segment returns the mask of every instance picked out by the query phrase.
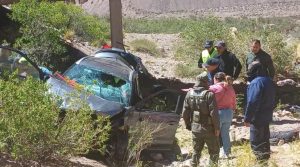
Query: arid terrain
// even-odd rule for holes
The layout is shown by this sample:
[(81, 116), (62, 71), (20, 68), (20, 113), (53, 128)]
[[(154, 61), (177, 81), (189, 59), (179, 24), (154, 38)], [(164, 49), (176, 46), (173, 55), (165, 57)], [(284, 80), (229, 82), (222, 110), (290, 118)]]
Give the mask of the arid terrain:
[[(293, 17), (298, 18), (298, 23), (300, 20), (300, 0), (215, 0), (211, 1), (207, 0), (122, 0), (123, 10), (123, 15), (127, 18), (159, 18), (170, 17), (175, 18), (198, 17), (212, 15), (220, 17)], [(195, 78), (181, 78), (177, 76), (175, 72), (178, 64), (186, 63), (175, 58), (175, 53), (182, 40), (179, 33), (175, 34), (149, 34), (125, 33), (124, 43), (127, 45), (126, 50), (141, 58), (148, 71), (157, 78), (175, 78), (187, 83), (193, 83)], [(159, 154), (154, 156), (157, 157), (157, 162), (150, 166), (160, 167), (164, 166), (177, 167), (189, 166), (189, 163), (192, 149), (191, 136), (191, 132), (185, 129), (182, 120), (177, 130), (176, 138), (182, 154), (177, 157), (178, 161), (167, 163), (164, 162), (169, 158)], [(300, 167), (300, 144), (299, 140), (297, 142), (272, 146), (272, 157), (269, 166), (275, 166), (283, 167), (287, 166)], [(275, 122), (271, 126), (271, 132), (294, 130), (300, 130), (300, 117), (295, 117), (289, 112), (278, 111), (274, 115)], [(239, 143), (234, 146), (233, 151), (234, 158), (229, 160), (221, 160), (220, 166), (240, 166), (237, 164), (249, 159), (249, 162), (245, 162), (244, 166), (253, 166), (253, 157), (246, 157), (252, 155), (248, 142), (245, 146)], [(74, 0), (74, 2), (84, 8), (88, 13), (99, 16), (109, 16), (109, 9), (108, 0)], [(84, 166), (99, 167), (106, 166), (101, 162), (94, 161), (83, 157), (71, 157), (65, 164), (60, 161), (46, 162), (41, 165), (34, 162), (28, 162), (29, 166)], [(234, 124), (231, 128), (231, 137), (233, 142), (244, 140), (249, 138), (249, 128), (244, 127), (240, 117), (236, 116)], [(159, 52), (159, 56), (154, 56), (148, 53), (135, 51), (131, 44), (135, 40), (147, 40), (155, 43)], [(68, 40), (67, 43), (72, 43), (88, 55), (92, 54), (100, 48), (90, 47), (88, 42), (76, 42)], [(22, 166), (19, 162), (12, 160), (10, 156), (6, 155), (0, 155), (0, 166)], [(296, 31), (288, 36), (289, 40), (296, 41), (300, 39), (300, 31)], [(201, 162), (203, 167), (208, 161), (208, 155), (206, 150), (202, 158)], [(297, 54), (300, 58), (300, 44), (299, 42)], [(300, 30), (298, 26), (297, 30)]]
[[(175, 52), (174, 51), (180, 40), (179, 34), (144, 34), (126, 33), (124, 43), (130, 46), (125, 49), (130, 52), (140, 57), (148, 70), (152, 75), (158, 78), (178, 78), (175, 73), (176, 65), (183, 62), (176, 60), (174, 56)], [(282, 167), (285, 166), (290, 166), (295, 167), (299, 166), (299, 160), (300, 152), (291, 145), (289, 144), (282, 144), (284, 145), (272, 146), (271, 150), (273, 151), (272, 158), (270, 162), (270, 166), (275, 165)], [(182, 156), (180, 161), (176, 161), (168, 165), (171, 167), (182, 167), (189, 166), (190, 160), (190, 156), (192, 151), (191, 132), (187, 131), (184, 126), (182, 120), (177, 131), (176, 137), (181, 150)], [(294, 130), (300, 129), (300, 119), (294, 117), (291, 113), (283, 111), (279, 111), (274, 114), (274, 120), (276, 120), (272, 126), (271, 124), (271, 131), (276, 132)], [(152, 56), (151, 54), (134, 51), (130, 45), (131, 42), (138, 39), (146, 39), (156, 43), (162, 54), (158, 57)], [(231, 135), (232, 141), (249, 140), (249, 128), (244, 127), (240, 119), (234, 119), (235, 123), (231, 128)], [(229, 160), (221, 160), (221, 166), (229, 166), (227, 165), (237, 166), (237, 161), (240, 161), (243, 156), (248, 156), (250, 148), (247, 144), (242, 146), (236, 145), (234, 148), (233, 154), (236, 158)], [(159, 167), (167, 164), (165, 162), (165, 158), (169, 158), (158, 154), (158, 162), (152, 165)], [(207, 153), (205, 153), (202, 160), (202, 165), (207, 164), (209, 158)], [(179, 78), (182, 82), (194, 82), (194, 78)], [(94, 52), (97, 48), (88, 48), (90, 53)], [(240, 152), (240, 149), (244, 149), (246, 152)], [(247, 162), (250, 167), (252, 162)]]
[[(123, 11), (123, 15), (126, 17), (142, 18), (149, 17), (153, 18), (162, 17), (175, 17), (179, 18), (188, 17), (192, 16), (199, 17), (206, 15), (214, 15), (224, 17), (271, 17), (278, 16), (282, 17), (289, 16), (300, 16), (300, 0), (216, 0), (212, 1), (208, 0), (153, 0), (122, 0)], [(87, 1), (76, 1), (77, 4), (81, 4), (84, 9), (90, 13), (100, 16), (109, 16), (109, 9), (108, 0), (89, 0)]]

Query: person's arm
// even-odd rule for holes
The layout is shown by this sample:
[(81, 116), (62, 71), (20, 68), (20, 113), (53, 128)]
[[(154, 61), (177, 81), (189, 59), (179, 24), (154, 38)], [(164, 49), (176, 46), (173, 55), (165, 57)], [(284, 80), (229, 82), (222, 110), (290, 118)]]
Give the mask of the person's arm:
[(238, 58), (234, 55), (233, 54), (233, 59), (235, 68), (233, 76), (235, 80), (236, 79), (238, 78), (242, 68), (242, 66)]
[(210, 85), (209, 88), (210, 91), (214, 93), (218, 92), (216, 91), (218, 90), (216, 85)]
[(259, 109), (262, 101), (261, 102), (262, 94), (262, 89), (259, 83), (251, 83), (248, 88), (247, 95), (247, 102), (244, 121), (246, 123), (251, 123), (256, 112), (258, 112)]
[(190, 107), (189, 104), (188, 99), (189, 101), (189, 95), (190, 93), (188, 92), (185, 98), (183, 108), (182, 116), (184, 120), (186, 127), (186, 129), (191, 130), (191, 122), (192, 124), (191, 116), (191, 112), (192, 112)]
[(275, 68), (274, 67), (273, 60), (272, 60), (270, 55), (267, 55), (267, 61), (266, 59), (267, 62), (266, 63), (269, 74), (272, 79), (274, 78), (275, 74)]
[(198, 67), (201, 68), (202, 68), (203, 61), (202, 57), (202, 53), (201, 52), (199, 58), (198, 63)]
[(219, 115), (216, 101), (214, 94), (211, 92), (209, 92), (208, 95), (208, 99), (209, 109), (210, 115), (212, 119), (213, 126), (215, 130), (215, 131), (219, 131), (220, 129)]

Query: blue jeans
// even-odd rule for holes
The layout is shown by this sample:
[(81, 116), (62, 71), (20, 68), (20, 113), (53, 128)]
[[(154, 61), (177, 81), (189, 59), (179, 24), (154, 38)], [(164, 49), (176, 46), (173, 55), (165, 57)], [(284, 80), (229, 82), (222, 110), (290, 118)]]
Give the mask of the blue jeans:
[(223, 148), (225, 154), (227, 155), (231, 153), (231, 143), (229, 134), (229, 130), (232, 122), (233, 116), (233, 111), (230, 109), (221, 109), (223, 110), (219, 110), (220, 124), (220, 132), (222, 140)]

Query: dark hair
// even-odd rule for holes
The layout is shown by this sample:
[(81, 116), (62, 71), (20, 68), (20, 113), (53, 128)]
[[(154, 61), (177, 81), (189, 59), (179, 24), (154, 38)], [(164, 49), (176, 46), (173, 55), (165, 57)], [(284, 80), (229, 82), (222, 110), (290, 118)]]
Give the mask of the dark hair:
[(233, 84), (233, 78), (232, 77), (227, 75), (226, 77), (226, 74), (223, 72), (219, 72), (217, 73), (216, 73), (214, 77), (217, 81), (221, 82), (225, 82), (226, 84), (231, 85)]
[(256, 61), (255, 61), (249, 65), (249, 68), (247, 72), (248, 81), (252, 81), (254, 79), (259, 76), (267, 76), (266, 72), (263, 68), (262, 64), (260, 62)]
[(252, 41), (253, 43), (261, 45), (261, 41), (257, 39), (253, 39)]

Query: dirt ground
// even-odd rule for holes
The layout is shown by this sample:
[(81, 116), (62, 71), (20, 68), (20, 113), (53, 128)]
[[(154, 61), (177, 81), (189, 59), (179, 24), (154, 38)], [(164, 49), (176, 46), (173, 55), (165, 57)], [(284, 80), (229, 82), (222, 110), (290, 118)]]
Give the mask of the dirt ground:
[[(163, 53), (161, 57), (154, 57), (148, 54), (136, 52), (132, 50), (128, 50), (141, 58), (143, 62), (151, 74), (157, 77), (176, 77), (174, 71), (177, 64), (183, 62), (179, 62), (174, 59), (174, 48), (180, 39), (178, 34), (125, 34), (125, 43), (128, 45), (132, 41), (136, 39), (147, 39), (157, 43), (158, 47)], [(182, 161), (173, 162), (170, 167), (188, 166), (190, 158), (188, 155), (190, 155), (192, 150), (191, 133), (184, 128), (182, 120), (180, 124), (177, 131), (176, 137), (182, 153), (183, 154)], [(278, 166), (286, 166), (285, 162), (288, 158), (288, 166), (297, 166), (299, 162), (300, 153), (290, 156), (289, 152), (294, 152), (289, 144), (278, 146), (272, 146), (272, 163)], [(271, 126), (270, 128), (272, 132), (286, 131), (293, 129), (300, 129), (300, 119), (295, 119), (291, 114), (284, 115), (276, 113), (274, 115), (274, 120), (277, 120)], [(249, 128), (244, 127), (240, 119), (235, 119), (235, 125), (231, 127), (231, 135), (232, 141), (239, 141), (242, 139), (249, 139)], [(236, 164), (236, 159), (228, 161), (221, 161), (221, 166), (228, 166), (228, 164)], [(208, 160), (208, 156), (206, 154), (202, 161), (202, 164), (207, 164)], [(193, 79), (188, 79), (180, 78), (182, 81), (193, 82)], [(158, 163), (154, 166), (161, 166), (163, 165)]]
[[(122, 0), (123, 15), (126, 17), (141, 18), (175, 17), (178, 18), (191, 17), (189, 16), (199, 17), (207, 15), (214, 15), (222, 17), (271, 17), (278, 16), (282, 17), (289, 16), (300, 16), (300, 1), (296, 0), (263, 0), (265, 1), (257, 0), (213, 0), (215, 1), (205, 0), (200, 1), (198, 0), (152, 0)], [(81, 1), (82, 7), (88, 12), (95, 15), (102, 16), (109, 16), (109, 7), (108, 0), (85, 0)], [(80, 1), (76, 0), (78, 4)]]
[(10, 156), (8, 154), (2, 153), (0, 155), (0, 166), (3, 167), (106, 167), (103, 163), (99, 162), (83, 157), (73, 157), (69, 159), (49, 159), (45, 161), (41, 162), (33, 161), (29, 161), (15, 160)]
[[(132, 53), (141, 58), (148, 71), (153, 75), (158, 78), (176, 78), (175, 71), (176, 65), (183, 62), (175, 60), (174, 56), (176, 51), (176, 46), (179, 44), (180, 40), (179, 34), (142, 34), (128, 33), (126, 34), (125, 35), (125, 41), (124, 39), (125, 44), (130, 45), (130, 42), (135, 40), (138, 39), (146, 39), (152, 41), (156, 43), (161, 54), (160, 55), (155, 57), (150, 55), (150, 54), (138, 52), (129, 49), (128, 51)], [(178, 78), (185, 81), (187, 82), (192, 80), (188, 79)]]
[[(299, 167), (300, 163), (300, 152), (299, 148), (293, 148), (293, 143), (281, 143), (284, 145), (271, 146), (272, 153), (270, 162), (269, 166), (273, 166), (284, 167), (286, 166), (291, 167)], [(181, 119), (180, 125), (178, 128), (176, 136), (183, 155), (181, 161), (176, 161), (172, 163), (169, 167), (185, 167), (190, 166), (190, 160), (192, 152), (192, 135), (190, 131), (186, 130), (182, 120)], [(291, 116), (277, 117), (277, 114), (275, 113), (274, 119), (278, 120), (272, 124), (270, 128), (271, 132), (275, 132), (293, 130), (297, 129), (300, 130), (300, 119), (297, 119)], [(231, 127), (230, 132), (231, 141), (235, 142), (244, 140), (244, 142), (248, 140), (250, 135), (249, 133), (250, 129), (243, 126), (242, 122), (235, 122), (239, 125)], [(237, 161), (244, 158), (238, 156), (245, 156), (245, 155), (240, 155), (250, 150), (250, 148), (246, 150), (240, 150), (236, 147), (240, 147), (236, 144), (233, 148), (232, 156), (236, 158), (225, 160), (220, 158), (220, 166), (226, 167), (231, 166), (238, 166)], [(205, 149), (204, 154), (201, 158), (201, 166), (205, 166), (205, 164), (208, 164), (209, 156)], [(246, 155), (247, 156), (251, 156), (251, 152)], [(248, 165), (244, 165), (250, 167), (252, 163)], [(300, 143), (299, 139), (297, 142)]]

